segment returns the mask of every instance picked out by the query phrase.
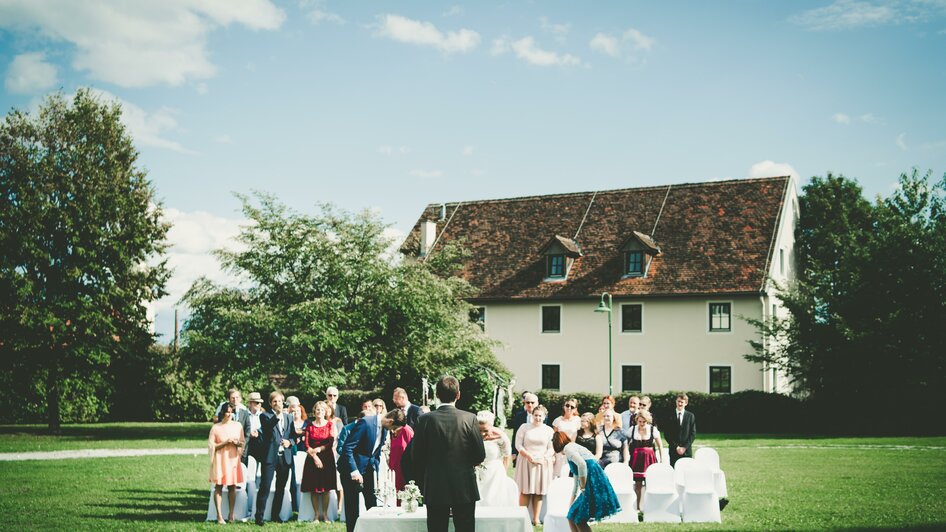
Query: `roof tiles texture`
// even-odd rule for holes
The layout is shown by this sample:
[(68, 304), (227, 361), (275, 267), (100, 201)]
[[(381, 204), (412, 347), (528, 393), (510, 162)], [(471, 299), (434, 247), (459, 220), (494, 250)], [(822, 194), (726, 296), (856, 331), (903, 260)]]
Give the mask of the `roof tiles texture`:
[[(790, 178), (777, 177), (519, 198), (446, 204), (446, 219), (438, 221), (441, 204), (429, 204), (400, 248), (403, 254), (418, 255), (420, 224), (426, 220), (437, 221), (438, 239), (431, 253), (459, 239), (472, 253), (459, 274), (480, 290), (477, 300), (581, 298), (592, 297), (606, 291), (615, 296), (730, 294), (759, 292), (763, 286), (773, 240)], [(580, 246), (582, 256), (575, 260), (565, 282), (545, 282), (545, 258), (541, 250), (555, 234), (573, 238)], [(652, 237), (662, 252), (653, 259), (645, 277), (622, 277), (624, 262), (621, 247), (636, 230)]]

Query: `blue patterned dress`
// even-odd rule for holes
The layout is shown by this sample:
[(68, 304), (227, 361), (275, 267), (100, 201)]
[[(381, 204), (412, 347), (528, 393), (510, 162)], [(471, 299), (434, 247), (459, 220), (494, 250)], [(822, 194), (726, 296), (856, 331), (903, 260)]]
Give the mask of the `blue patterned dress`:
[[(567, 513), (567, 519), (575, 523), (585, 523), (591, 520), (599, 520), (617, 513), (621, 511), (620, 503), (604, 471), (595, 459), (593, 454), (583, 447), (574, 443), (569, 443), (564, 447), (563, 452), (568, 461), (569, 467), (575, 479), (574, 490), (578, 495)], [(585, 489), (579, 493), (580, 478), (586, 478)]]

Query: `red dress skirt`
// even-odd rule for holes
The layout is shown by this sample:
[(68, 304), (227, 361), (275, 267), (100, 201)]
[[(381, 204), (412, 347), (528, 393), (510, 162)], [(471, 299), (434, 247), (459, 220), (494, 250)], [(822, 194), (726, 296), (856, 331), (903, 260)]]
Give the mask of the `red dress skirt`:
[(648, 425), (648, 431), (649, 435), (647, 439), (636, 439), (639, 434), (637, 425), (632, 428), (629, 442), (631, 449), (631, 467), (635, 481), (644, 480), (646, 469), (652, 464), (657, 462), (657, 458), (654, 449), (655, 439), (653, 425)]
[(322, 463), (322, 468), (317, 467), (312, 457), (307, 455), (304, 465), (300, 490), (304, 492), (322, 493), (337, 489), (336, 484), (336, 467), (333, 450), (335, 438), (332, 434), (333, 423), (327, 423), (321, 427), (317, 427), (313, 424), (308, 425), (305, 436), (305, 449), (311, 449), (319, 447), (324, 447), (317, 455)]

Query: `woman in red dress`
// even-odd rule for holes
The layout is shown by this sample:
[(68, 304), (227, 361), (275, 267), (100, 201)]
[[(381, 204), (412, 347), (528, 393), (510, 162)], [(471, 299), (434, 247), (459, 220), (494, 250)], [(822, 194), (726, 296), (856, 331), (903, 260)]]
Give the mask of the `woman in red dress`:
[(324, 401), (319, 401), (313, 407), (310, 423), (307, 427), (304, 442), (307, 455), (303, 471), (301, 486), (301, 492), (312, 493), (311, 500), (316, 520), (324, 522), (327, 518), (329, 500), (331, 491), (336, 489), (336, 468), (333, 449), (336, 436), (335, 426), (329, 419), (330, 409)]
[(630, 464), (632, 469), (635, 482), (635, 491), (638, 503), (641, 499), (642, 485), (645, 479), (646, 469), (652, 464), (660, 461), (662, 445), (659, 432), (652, 422), (652, 415), (647, 410), (639, 410), (635, 418), (637, 423), (625, 433), (631, 450)]

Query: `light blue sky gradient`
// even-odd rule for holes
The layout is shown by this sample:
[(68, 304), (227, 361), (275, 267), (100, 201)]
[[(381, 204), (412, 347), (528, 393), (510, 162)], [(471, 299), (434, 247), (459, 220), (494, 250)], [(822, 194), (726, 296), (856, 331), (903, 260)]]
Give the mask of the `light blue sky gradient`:
[(0, 68), (5, 69), (1, 108), (32, 108), (51, 90), (92, 86), (120, 99), (134, 116), (128, 122), (159, 196), (181, 225), (173, 234), (172, 262), (178, 269), (172, 296), (157, 306), (157, 331), (168, 335), (174, 301), (198, 273), (219, 276), (206, 254), (235, 230), (239, 204), (231, 192), (269, 191), (299, 210), (311, 212), (315, 204), (329, 201), (349, 210), (377, 209), (398, 235), (407, 232), (427, 203), (643, 186), (796, 172), (802, 180), (831, 171), (859, 179), (868, 196), (890, 194), (899, 174), (915, 166), (942, 176), (946, 163), (946, 1), (695, 2), (546, 2), (406, 3), (384, 2), (246, 2), (105, 3), (0, 0)]

